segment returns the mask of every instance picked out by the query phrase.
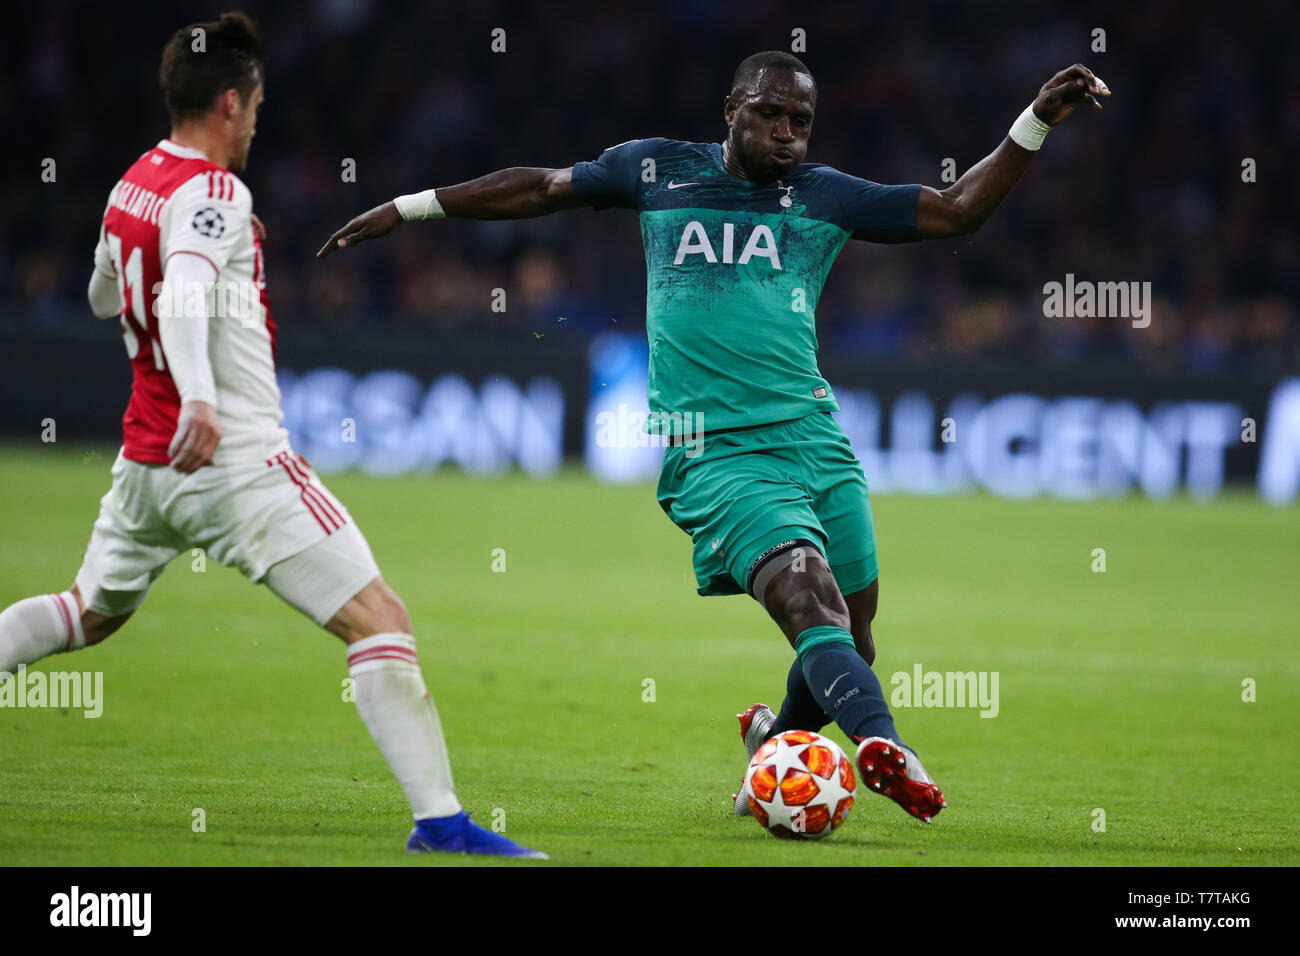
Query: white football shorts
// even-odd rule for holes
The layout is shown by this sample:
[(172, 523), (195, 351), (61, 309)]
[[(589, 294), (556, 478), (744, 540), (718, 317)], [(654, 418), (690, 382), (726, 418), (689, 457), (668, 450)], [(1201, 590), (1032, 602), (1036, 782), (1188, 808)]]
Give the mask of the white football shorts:
[(303, 459), (287, 447), (264, 460), (206, 466), (186, 476), (168, 466), (141, 464), (118, 455), (112, 469), (113, 485), (105, 495), (76, 581), (86, 608), (113, 618), (138, 609), (153, 583), (173, 558), (194, 548), (202, 548), (208, 558), (239, 570), (254, 583), (265, 581), (283, 599), (322, 625), (380, 572), (368, 544), (345, 507), (332, 495)]

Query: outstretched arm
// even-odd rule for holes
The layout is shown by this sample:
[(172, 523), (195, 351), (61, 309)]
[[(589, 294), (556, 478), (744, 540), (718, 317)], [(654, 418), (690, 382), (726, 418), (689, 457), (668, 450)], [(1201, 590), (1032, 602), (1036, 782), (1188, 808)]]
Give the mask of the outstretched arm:
[(995, 150), (971, 168), (951, 186), (942, 191), (922, 186), (918, 200), (917, 219), (917, 238), (943, 238), (976, 232), (1010, 192), (1032, 159), (1046, 129), (1059, 124), (1084, 102), (1098, 110), (1102, 108), (1096, 97), (1111, 95), (1106, 84), (1080, 63), (1059, 72), (1042, 87), (1032, 106), (1032, 119), (1027, 111)]
[(365, 212), (334, 233), (317, 254), (317, 258), (324, 258), (340, 248), (350, 248), (361, 242), (383, 236), (405, 220), (399, 204), (406, 210), (407, 218), (437, 218), (441, 216), (485, 220), (519, 219), (536, 217), (559, 211), (589, 205), (578, 197), (572, 186), (572, 168), (557, 169), (516, 167), (498, 171), (461, 184), (437, 189), (414, 195), (401, 197)]

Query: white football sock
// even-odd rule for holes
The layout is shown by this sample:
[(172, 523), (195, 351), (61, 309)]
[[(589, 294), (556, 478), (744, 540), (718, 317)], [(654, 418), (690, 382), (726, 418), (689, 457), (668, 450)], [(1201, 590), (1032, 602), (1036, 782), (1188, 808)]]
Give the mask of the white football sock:
[(415, 819), (450, 816), (462, 809), (454, 794), (452, 774), (439, 718), (418, 666), (415, 639), (409, 634), (388, 633), (370, 636), (348, 646), (349, 675), (354, 679), (357, 707), (364, 722), (398, 780), (410, 804)]
[(0, 671), (15, 673), (20, 665), (33, 663), (53, 653), (73, 650), (85, 647), (85, 636), (82, 628), (80, 611), (76, 597), (70, 590), (59, 594), (47, 594), (21, 600), (0, 612)]

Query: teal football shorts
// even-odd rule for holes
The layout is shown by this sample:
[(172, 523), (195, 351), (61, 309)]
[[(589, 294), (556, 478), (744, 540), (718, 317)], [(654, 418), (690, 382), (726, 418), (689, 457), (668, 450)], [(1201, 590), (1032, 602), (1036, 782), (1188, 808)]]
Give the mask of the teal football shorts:
[(766, 561), (800, 543), (814, 546), (825, 557), (843, 594), (849, 595), (868, 587), (878, 576), (875, 534), (867, 484), (861, 464), (841, 428), (829, 412), (816, 412), (800, 419), (700, 436), (698, 449), (682, 443), (666, 449), (656, 498), (675, 524), (691, 536), (698, 593), (704, 595), (751, 594), (762, 603), (764, 594), (754, 592), (756, 583), (769, 583), (762, 573)]

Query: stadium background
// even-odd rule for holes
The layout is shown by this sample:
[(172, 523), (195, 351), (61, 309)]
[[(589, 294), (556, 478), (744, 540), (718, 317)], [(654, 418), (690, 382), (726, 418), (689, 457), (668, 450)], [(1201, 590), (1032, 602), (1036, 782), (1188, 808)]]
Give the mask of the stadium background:
[[(294, 438), (326, 469), (360, 464), (382, 473), (451, 460), (483, 472), (519, 464), (538, 472), (583, 454), (601, 476), (652, 477), (656, 451), (596, 448), (596, 416), (639, 401), (645, 264), (633, 215), (585, 211), (528, 222), (424, 224), (323, 264), (311, 254), (347, 218), (394, 195), (512, 165), (568, 165), (634, 136), (721, 139), (720, 105), (734, 64), (754, 49), (787, 48), (800, 27), (821, 92), (810, 157), (878, 181), (936, 184), (946, 158), (961, 172), (992, 148), (1046, 76), (1072, 61), (1089, 62), (1117, 92), (1100, 115), (1080, 114), (1056, 131), (1016, 191), (976, 237), (892, 248), (851, 242), (830, 277), (817, 315), (826, 375), (849, 405), (847, 425), (877, 487), (939, 492), (980, 485), (1013, 494), (1216, 493), (1222, 481), (1257, 482), (1260, 442), (1241, 441), (1241, 417), (1255, 418), (1258, 437), (1273, 440), (1271, 499), (1289, 502), (1300, 488), (1297, 398), (1280, 401), (1269, 435), (1269, 400), (1300, 365), (1296, 304), (1300, 280), (1299, 201), (1285, 170), (1300, 141), (1300, 73), (1291, 43), (1298, 17), (1285, 2), (1189, 16), (1178, 3), (1111, 4), (1045, 13), (1039, 4), (720, 4), (417, 4), (335, 0), (247, 5), (268, 35), (267, 96), (246, 177), (270, 234), (267, 271)], [(93, 321), (83, 298), (103, 198), (123, 168), (168, 129), (156, 85), (157, 52), (174, 24), (211, 15), (204, 5), (174, 4), (162, 19), (145, 3), (102, 8), (61, 2), (25, 10), (8, 34), (0, 121), (19, 134), (0, 188), (0, 342), (25, 360), (5, 378), (0, 433), (29, 439), (50, 416), (68, 438), (112, 438), (127, 380), (112, 324)], [(1151, 282), (1154, 300), (1148, 329), (1117, 318), (1044, 318), (1042, 285), (1070, 274), (1081, 280)], [(973, 427), (985, 447), (947, 448), (939, 437), (944, 416)], [(972, 410), (1020, 393), (1032, 401), (1003, 403), (977, 424)], [(57, 160), (57, 182), (40, 181), (43, 158)], [(493, 28), (506, 29), (506, 53), (491, 51)], [(1091, 52), (1095, 27), (1105, 29), (1106, 52)], [(1243, 182), (1243, 159), (1256, 161), (1256, 181)], [(493, 289), (506, 290), (506, 310), (492, 310)], [(343, 160), (355, 160), (356, 182), (343, 182)], [(635, 422), (614, 444), (634, 444)], [(339, 422), (359, 423), (347, 442)]]

